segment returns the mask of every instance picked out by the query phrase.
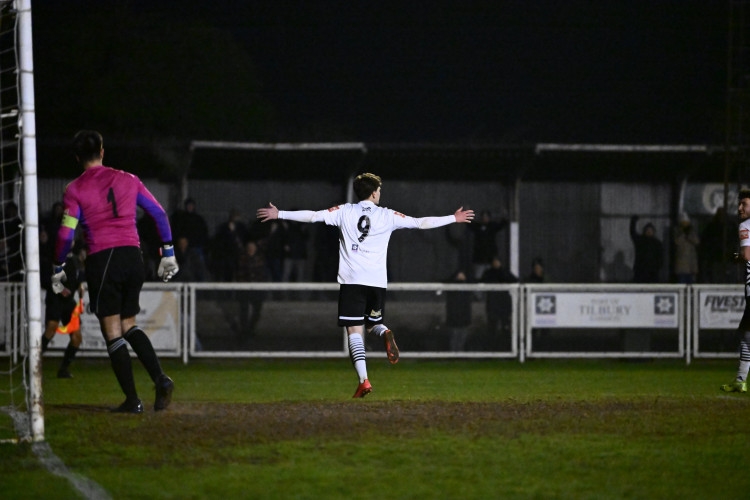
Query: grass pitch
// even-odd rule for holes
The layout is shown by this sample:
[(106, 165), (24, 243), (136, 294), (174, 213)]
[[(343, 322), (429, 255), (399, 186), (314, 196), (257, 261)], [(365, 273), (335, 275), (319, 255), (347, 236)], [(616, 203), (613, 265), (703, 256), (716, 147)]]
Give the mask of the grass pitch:
[[(750, 438), (750, 396), (719, 393), (718, 385), (733, 379), (735, 361), (699, 361), (688, 367), (679, 361), (509, 361), (402, 361), (393, 367), (374, 355), (367, 363), (374, 392), (363, 400), (351, 400), (357, 381), (348, 360), (196, 360), (187, 365), (165, 360), (163, 365), (176, 382), (174, 400), (167, 412), (153, 413), (153, 385), (134, 359), (138, 388), (147, 410), (143, 415), (114, 415), (108, 412), (123, 399), (106, 360), (78, 360), (72, 367), (74, 380), (55, 379), (57, 359), (45, 358), (46, 441), (71, 471), (98, 483), (114, 498), (598, 498), (745, 498), (750, 488), (750, 478), (742, 472)], [(37, 462), (28, 444), (0, 446), (0, 480), (3, 498), (79, 498), (67, 480), (52, 475)]]

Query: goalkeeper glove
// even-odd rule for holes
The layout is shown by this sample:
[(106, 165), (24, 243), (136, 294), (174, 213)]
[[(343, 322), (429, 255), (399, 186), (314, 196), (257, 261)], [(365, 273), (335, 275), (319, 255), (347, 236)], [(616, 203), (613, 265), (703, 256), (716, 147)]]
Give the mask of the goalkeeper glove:
[(55, 265), (53, 268), (53, 274), (51, 278), (51, 285), (52, 289), (55, 294), (59, 294), (63, 291), (65, 287), (62, 283), (67, 280), (67, 277), (64, 270), (64, 264), (60, 265)]
[(174, 247), (170, 244), (166, 244), (159, 250), (162, 257), (157, 272), (158, 277), (163, 279), (164, 283), (168, 281), (180, 270), (174, 254)]

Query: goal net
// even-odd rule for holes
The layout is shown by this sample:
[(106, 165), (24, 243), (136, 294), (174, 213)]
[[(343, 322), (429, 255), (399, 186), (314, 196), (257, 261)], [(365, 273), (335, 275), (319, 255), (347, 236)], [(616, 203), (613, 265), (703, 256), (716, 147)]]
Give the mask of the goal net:
[(36, 180), (36, 157), (30, 0), (0, 1), (0, 198), (0, 301), (0, 435), (0, 441), (44, 440), (44, 426), (41, 393), (41, 361), (40, 357), (41, 311), (39, 276), (37, 191)]

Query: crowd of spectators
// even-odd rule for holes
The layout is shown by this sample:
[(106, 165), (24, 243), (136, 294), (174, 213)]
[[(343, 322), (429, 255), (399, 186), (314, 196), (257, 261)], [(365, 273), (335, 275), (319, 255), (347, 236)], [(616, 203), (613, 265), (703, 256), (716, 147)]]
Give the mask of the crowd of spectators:
[[(205, 219), (198, 211), (195, 200), (189, 198), (170, 217), (176, 256), (181, 270), (174, 280), (185, 282), (256, 282), (253, 274), (241, 272), (240, 268), (247, 259), (247, 243), (254, 243), (258, 257), (267, 270), (267, 282), (332, 282), (336, 281), (338, 233), (335, 227), (322, 226), (311, 232), (305, 225), (280, 220), (263, 225), (247, 218), (237, 210), (230, 210), (225, 221), (211, 234)], [(630, 231), (635, 257), (632, 269), (632, 282), (639, 283), (677, 282), (686, 284), (727, 282), (727, 251), (734, 248), (736, 238), (734, 225), (720, 209), (699, 233), (686, 213), (681, 214), (669, 234), (670, 240), (666, 248), (658, 236), (654, 224), (648, 221), (638, 229), (638, 216), (631, 217)], [(498, 235), (507, 225), (507, 220), (493, 218), (490, 211), (481, 211), (479, 220), (469, 226), (463, 236), (447, 233), (450, 243), (458, 249), (458, 267), (464, 270), (468, 281), (487, 282), (485, 271), (497, 272), (492, 260), (499, 255)], [(21, 225), (16, 204), (9, 202), (3, 206), (2, 229), (8, 237), (0, 238), (0, 277), (4, 280), (22, 280)], [(56, 201), (48, 211), (42, 212), (39, 230), (41, 275), (42, 283), (48, 282), (55, 240), (63, 216), (63, 204)], [(156, 281), (160, 241), (153, 222), (145, 214), (137, 222), (148, 281)], [(537, 256), (532, 263), (530, 273), (522, 277), (521, 282), (538, 283), (545, 281), (542, 259)], [(308, 247), (314, 248), (314, 262), (309, 262)], [(668, 252), (672, 269), (664, 269)]]

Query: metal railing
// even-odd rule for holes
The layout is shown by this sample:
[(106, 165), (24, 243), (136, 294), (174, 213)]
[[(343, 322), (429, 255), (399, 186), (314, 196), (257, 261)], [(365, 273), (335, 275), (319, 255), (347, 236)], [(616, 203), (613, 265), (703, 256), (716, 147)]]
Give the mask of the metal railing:
[[(529, 358), (678, 358), (690, 363), (693, 358), (734, 358), (737, 354), (736, 330), (745, 308), (743, 287), (734, 285), (532, 284), (500, 284), (390, 283), (383, 317), (396, 334), (403, 358), (503, 358), (524, 361)], [(186, 364), (192, 358), (308, 357), (347, 357), (348, 353), (345, 330), (337, 325), (338, 284), (326, 283), (146, 283), (141, 299), (142, 313), (137, 319), (149, 334), (160, 356), (181, 358)], [(23, 283), (0, 283), (0, 304), (4, 320), (0, 326), (0, 356), (17, 356), (26, 350)], [(107, 356), (95, 316), (85, 312), (81, 321), (83, 337), (82, 356)], [(65, 337), (58, 334), (45, 355), (60, 356), (66, 345)], [(376, 358), (384, 349), (375, 339), (367, 338), (367, 350)]]

